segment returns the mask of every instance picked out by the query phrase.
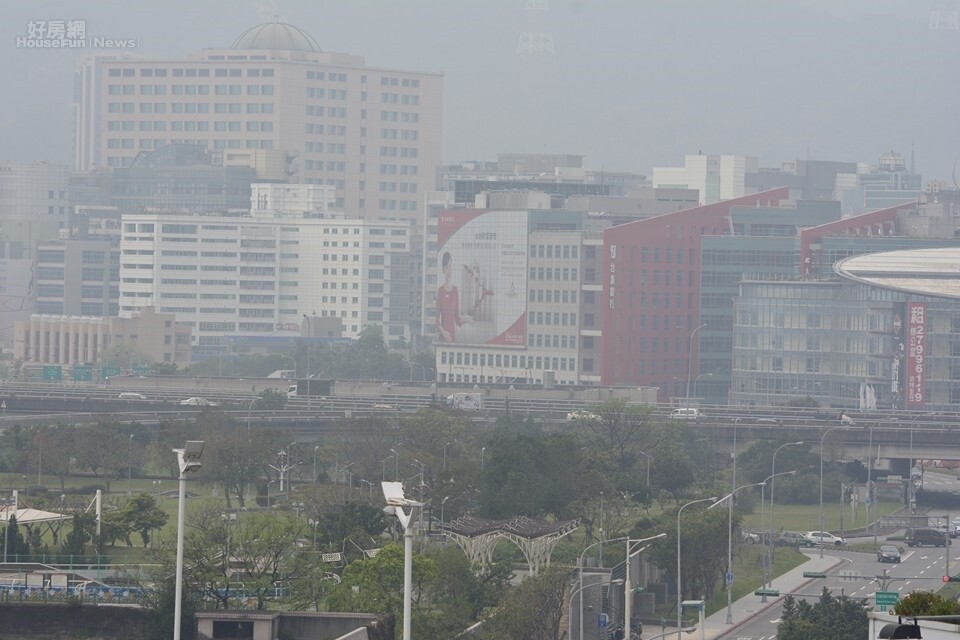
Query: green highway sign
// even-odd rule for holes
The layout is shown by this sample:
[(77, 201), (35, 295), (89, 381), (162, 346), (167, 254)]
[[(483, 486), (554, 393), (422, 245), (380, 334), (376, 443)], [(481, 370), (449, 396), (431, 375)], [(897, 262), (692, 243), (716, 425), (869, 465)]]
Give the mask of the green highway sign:
[(899, 592), (879, 591), (875, 593), (875, 599), (876, 605), (885, 611), (887, 607), (896, 605), (899, 600), (900, 596)]
[(104, 367), (101, 371), (101, 378), (113, 377), (121, 376), (121, 369), (118, 367)]
[(754, 595), (759, 596), (769, 596), (776, 597), (780, 594), (779, 590), (773, 589), (758, 589), (754, 591)]
[(802, 575), (805, 578), (817, 578), (821, 579), (826, 578), (826, 572), (804, 571)]
[(144, 367), (133, 367), (132, 372), (133, 375), (150, 375), (151, 371), (150, 367)]
[(93, 381), (93, 366), (74, 366), (72, 369), (72, 376), (74, 381)]
[(62, 381), (62, 367), (59, 365), (44, 365), (42, 377), (44, 381)]

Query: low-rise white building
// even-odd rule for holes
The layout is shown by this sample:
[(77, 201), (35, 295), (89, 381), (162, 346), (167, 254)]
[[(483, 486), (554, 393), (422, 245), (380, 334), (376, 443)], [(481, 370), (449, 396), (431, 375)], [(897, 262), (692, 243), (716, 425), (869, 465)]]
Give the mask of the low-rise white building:
[(386, 340), (409, 339), (408, 315), (410, 240), (410, 223), (403, 221), (373, 221), (346, 218), (343, 214), (327, 214), (326, 218), (305, 217), (304, 213), (259, 212), (253, 217), (199, 216), (148, 213), (124, 216), (121, 244), (120, 287), (120, 314), (125, 317), (146, 306), (155, 306), (160, 312), (176, 314), (177, 321), (191, 326), (197, 339), (197, 352), (211, 354), (226, 351), (226, 335), (267, 335), (284, 330), (299, 331), (303, 315), (341, 318), (345, 337), (357, 337), (366, 324), (381, 325)]

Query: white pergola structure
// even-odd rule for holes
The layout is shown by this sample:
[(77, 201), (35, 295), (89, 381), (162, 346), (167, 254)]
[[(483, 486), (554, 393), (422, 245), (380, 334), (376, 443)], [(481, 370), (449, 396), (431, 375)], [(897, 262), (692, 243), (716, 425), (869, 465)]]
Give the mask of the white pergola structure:
[(549, 565), (552, 552), (559, 540), (576, 529), (578, 525), (578, 520), (555, 522), (540, 521), (521, 516), (508, 520), (488, 520), (471, 516), (463, 516), (444, 525), (443, 533), (457, 544), (466, 554), (472, 563), (491, 563), (495, 547), (501, 539), (507, 539), (519, 548), (527, 561), (530, 573), (535, 575), (541, 567)]

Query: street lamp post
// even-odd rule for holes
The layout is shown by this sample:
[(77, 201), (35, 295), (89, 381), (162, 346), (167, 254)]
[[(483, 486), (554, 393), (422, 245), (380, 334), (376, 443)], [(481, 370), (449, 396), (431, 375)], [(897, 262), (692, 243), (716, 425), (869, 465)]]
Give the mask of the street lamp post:
[(481, 468), (481, 472), (483, 472), (484, 468), (484, 460), (485, 448), (487, 447), (481, 447), (481, 454), (480, 458)]
[[(572, 606), (573, 598), (587, 589), (591, 587), (603, 583), (592, 583), (584, 586), (581, 579), (581, 585), (571, 593), (568, 604), (568, 611), (572, 611)], [(579, 609), (580, 632), (577, 640), (583, 640), (583, 623), (582, 619), (583, 615), (582, 596), (579, 599), (580, 604)], [(572, 616), (568, 616), (568, 637), (572, 639)], [(609, 585), (618, 584), (623, 584), (624, 580), (618, 578), (610, 581)]]
[[(775, 478), (777, 475), (775, 470), (776, 462), (776, 457), (780, 450), (788, 446), (796, 446), (803, 445), (804, 441), (799, 441), (781, 444), (776, 450), (773, 455), (770, 482), (771, 491), (770, 506), (770, 537), (769, 544), (770, 552), (769, 556), (771, 566), (774, 560), (775, 550), (773, 542), (774, 520), (774, 498)], [(771, 577), (768, 573), (768, 588)]]
[(441, 502), (441, 507), (440, 528), (442, 532), (444, 523), (445, 522), (444, 515), (444, 508), (447, 501), (449, 500), (450, 496), (448, 495), (443, 498)]
[(448, 442), (444, 444), (443, 449), (443, 463), (442, 467), (445, 472), (446, 470), (447, 448), (449, 446), (455, 443), (453, 442)]
[(646, 453), (642, 451), (638, 451), (638, 453), (644, 456), (646, 460), (646, 476), (645, 481), (648, 492), (649, 491), (650, 485), (650, 477), (651, 461), (651, 457)]
[(250, 432), (252, 407), (255, 403), (258, 398), (254, 397), (256, 398), (251, 399), (250, 403), (248, 404), (247, 423), (247, 427), (248, 433)]
[[(679, 640), (682, 626), (682, 608), (681, 559), (681, 518), (683, 510), (692, 505), (705, 502), (714, 502), (718, 499), (715, 497), (712, 497), (690, 501), (679, 508), (677, 516), (677, 560), (676, 575), (677, 597), (676, 601), (677, 619), (677, 636)], [(702, 327), (707, 325), (701, 325), (698, 329)]]
[(666, 533), (661, 533), (654, 536), (641, 539), (626, 539), (626, 545), (624, 591), (624, 619), (623, 626), (625, 639), (629, 640), (631, 632), (632, 606), (631, 562), (631, 558), (645, 550), (646, 546), (636, 550), (636, 545), (666, 537)]
[[(627, 537), (620, 537), (606, 541), (602, 540), (593, 543), (584, 548), (580, 554), (578, 560), (578, 577), (579, 587), (571, 596), (571, 608), (572, 606), (572, 596), (584, 589), (583, 580), (583, 562), (585, 553), (592, 547), (600, 545), (600, 550), (605, 542), (619, 542), (627, 540)], [(583, 636), (583, 605), (581, 596), (579, 603), (579, 612), (580, 630), (578, 640), (582, 640)], [(572, 625), (572, 617), (568, 620)], [(569, 635), (572, 639), (572, 630)]]
[(395, 460), (395, 481), (399, 481), (399, 456), (395, 449), (391, 448), (390, 450)]
[(698, 381), (702, 377), (711, 377), (714, 375), (711, 371), (707, 373), (702, 373), (698, 374), (694, 380), (693, 392), (696, 397), (699, 397), (697, 386)]
[[(828, 429), (822, 434), (820, 444), (820, 460), (819, 513), (819, 530), (821, 534), (824, 530), (824, 505), (823, 498), (824, 476), (824, 441), (826, 436), (831, 432), (838, 429), (845, 430), (849, 427), (846, 425), (840, 425)], [(820, 545), (819, 557), (824, 557), (824, 542), (822, 534), (820, 537)]]
[(382, 482), (386, 481), (385, 480), (385, 468), (386, 462), (387, 462), (395, 456), (391, 455), (381, 461), (382, 463)]
[[(693, 354), (692, 345), (694, 337), (699, 330), (707, 326), (707, 323), (703, 323), (691, 331), (688, 346), (688, 364), (686, 378), (686, 407), (689, 408), (690, 392), (690, 384), (692, 368), (692, 360)], [(678, 610), (679, 608), (679, 602), (678, 604)]]
[(204, 441), (187, 441), (183, 449), (172, 449), (177, 454), (179, 474), (178, 517), (175, 589), (174, 633), (173, 640), (180, 640), (181, 634), (183, 563), (186, 482), (187, 474), (198, 471), (201, 466), (200, 460), (204, 446)]
[[(768, 539), (765, 519), (765, 491), (766, 483), (771, 481), (773, 475), (766, 477), (761, 485), (761, 534), (763, 538), (762, 543), (763, 547), (762, 556), (764, 563), (764, 571), (762, 584), (767, 584), (767, 549)], [(789, 471), (787, 472), (782, 472), (776, 475), (780, 476), (785, 475), (796, 475), (796, 471)], [(763, 596), (762, 602), (767, 603), (766, 596)]]
[(127, 495), (129, 499), (132, 494), (132, 447), (134, 435), (130, 433), (128, 441), (128, 482)]
[(708, 509), (712, 509), (725, 501), (729, 500), (728, 507), (728, 560), (726, 581), (727, 589), (727, 609), (726, 624), (733, 624), (732, 615), (732, 585), (733, 581), (732, 564), (732, 517), (734, 498), (737, 491), (748, 487), (765, 486), (765, 483), (753, 483), (734, 488), (732, 492), (711, 505)]
[(367, 485), (368, 485), (369, 493), (369, 494), (372, 499), (372, 488), (374, 485), (374, 483), (365, 479), (360, 478), (360, 482), (361, 482)]
[[(416, 525), (413, 517), (413, 509), (418, 507), (422, 509), (423, 503), (404, 498), (402, 482), (382, 482), (381, 485), (387, 505), (384, 509), (385, 513), (396, 516), (404, 530), (404, 587), (403, 610), (403, 640), (411, 640), (412, 577), (413, 531)], [(405, 513), (402, 507), (411, 507), (410, 514)]]
[(317, 457), (319, 448), (319, 445), (315, 445), (314, 449), (313, 458), (313, 463), (312, 478), (314, 485), (317, 480)]

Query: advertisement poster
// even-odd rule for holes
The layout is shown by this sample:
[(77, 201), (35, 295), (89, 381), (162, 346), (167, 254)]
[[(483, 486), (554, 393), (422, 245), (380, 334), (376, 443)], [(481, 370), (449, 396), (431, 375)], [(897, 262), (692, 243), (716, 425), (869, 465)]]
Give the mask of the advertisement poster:
[(528, 216), (526, 211), (441, 212), (439, 219), (438, 240), (437, 340), (442, 343), (491, 344), (521, 347), (525, 345), (526, 328)]
[(907, 370), (906, 374), (907, 390), (906, 402), (908, 407), (922, 406), (925, 402), (924, 393), (925, 374), (924, 376), (926, 339), (925, 330), (925, 303), (907, 302)]

